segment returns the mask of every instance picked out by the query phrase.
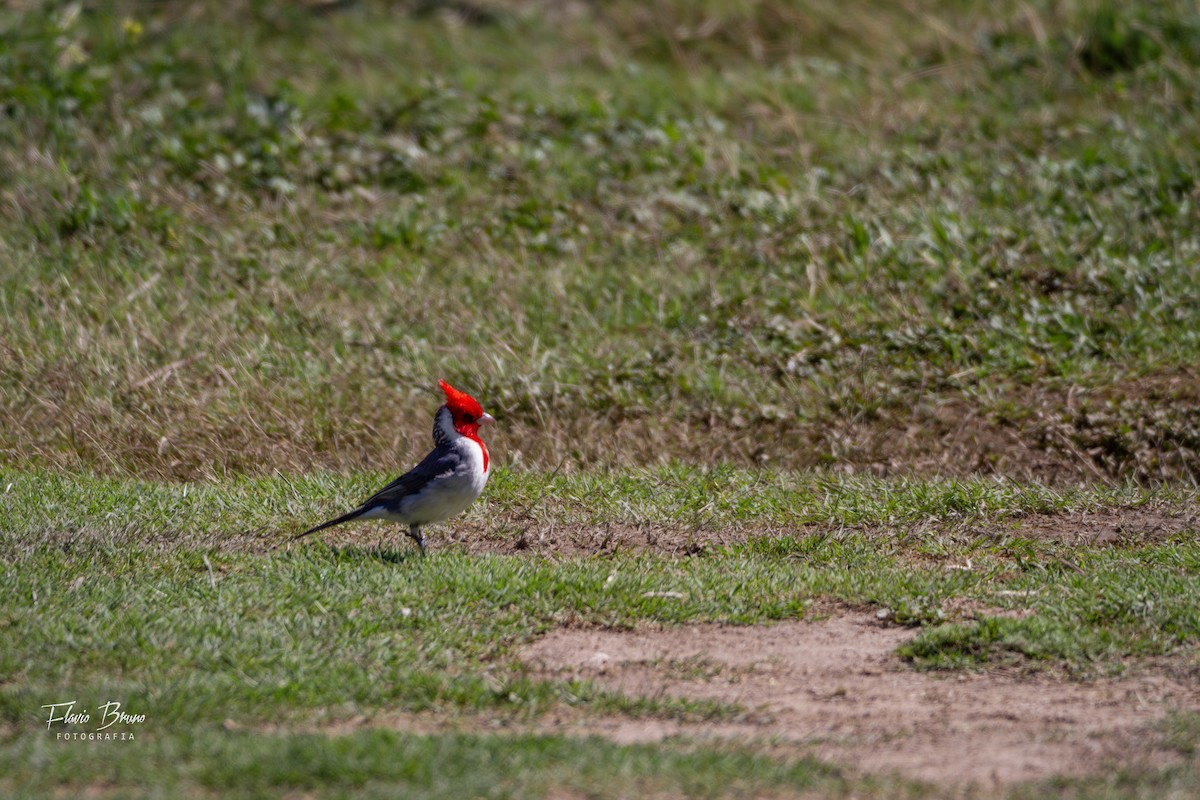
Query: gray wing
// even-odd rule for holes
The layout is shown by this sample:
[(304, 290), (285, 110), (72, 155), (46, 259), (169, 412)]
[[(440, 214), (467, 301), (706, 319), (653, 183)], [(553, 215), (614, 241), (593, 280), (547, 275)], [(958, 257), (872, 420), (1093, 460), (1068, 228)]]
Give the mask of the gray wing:
[(434, 479), (455, 471), (461, 466), (462, 456), (455, 449), (439, 447), (430, 452), (416, 467), (398, 477), (363, 503), (361, 507), (364, 511), (379, 506), (394, 510), (404, 498), (421, 492)]

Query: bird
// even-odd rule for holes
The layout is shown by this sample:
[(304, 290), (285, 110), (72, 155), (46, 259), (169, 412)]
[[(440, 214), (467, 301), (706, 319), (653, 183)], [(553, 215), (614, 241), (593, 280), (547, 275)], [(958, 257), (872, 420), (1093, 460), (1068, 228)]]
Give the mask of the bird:
[(415, 541), (423, 557), (427, 551), (422, 527), (443, 521), (464, 511), (482, 492), (489, 476), (490, 466), (487, 446), (479, 436), (480, 428), (496, 422), (492, 416), (484, 412), (479, 402), (468, 394), (456, 389), (442, 379), (439, 384), (447, 399), (434, 415), (433, 433), (434, 447), (416, 467), (398, 477), (355, 509), (294, 536), (293, 541), (337, 525), (356, 520), (381, 519), (408, 525), (407, 535)]

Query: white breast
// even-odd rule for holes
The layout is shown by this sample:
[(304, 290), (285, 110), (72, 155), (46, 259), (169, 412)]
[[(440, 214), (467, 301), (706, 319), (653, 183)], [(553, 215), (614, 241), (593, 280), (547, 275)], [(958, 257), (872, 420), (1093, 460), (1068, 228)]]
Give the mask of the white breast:
[(440, 522), (465, 511), (481, 494), (486, 484), (487, 474), (483, 467), (483, 455), (479, 444), (468, 438), (460, 436), (451, 444), (463, 455), (459, 467), (432, 480), (423, 490), (404, 499), (397, 513), (386, 513), (386, 518), (409, 525), (422, 525)]

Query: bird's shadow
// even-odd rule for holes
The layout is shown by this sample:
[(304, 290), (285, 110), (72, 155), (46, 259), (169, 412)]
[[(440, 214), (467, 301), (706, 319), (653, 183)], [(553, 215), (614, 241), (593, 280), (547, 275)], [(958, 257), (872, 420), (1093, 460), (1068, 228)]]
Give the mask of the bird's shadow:
[(363, 561), (374, 560), (397, 564), (401, 564), (411, 562), (420, 563), (423, 557), (420, 551), (416, 548), (406, 548), (377, 545), (373, 546), (345, 545), (347, 546), (330, 546), (330, 550), (337, 561)]

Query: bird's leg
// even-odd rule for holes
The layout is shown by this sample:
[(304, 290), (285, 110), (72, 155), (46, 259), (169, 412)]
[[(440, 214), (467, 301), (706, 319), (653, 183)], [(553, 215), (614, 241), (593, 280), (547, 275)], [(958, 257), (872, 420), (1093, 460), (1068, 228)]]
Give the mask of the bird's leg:
[(421, 532), (419, 525), (411, 525), (408, 534), (418, 545), (422, 556), (426, 555), (425, 541), (424, 536)]

